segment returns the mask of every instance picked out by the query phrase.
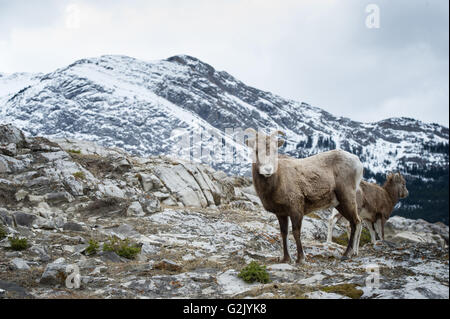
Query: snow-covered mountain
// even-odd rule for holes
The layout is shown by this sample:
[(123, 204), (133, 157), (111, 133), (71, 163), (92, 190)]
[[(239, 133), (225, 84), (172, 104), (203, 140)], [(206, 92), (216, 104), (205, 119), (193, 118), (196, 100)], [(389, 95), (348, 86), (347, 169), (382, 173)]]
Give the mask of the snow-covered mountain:
[[(366, 169), (366, 177), (381, 181), (387, 171), (400, 170), (422, 187), (435, 183), (448, 173), (449, 153), (449, 129), (437, 124), (429, 124), (409, 118), (394, 118), (372, 123), (363, 123), (335, 116), (319, 108), (271, 94), (246, 85), (224, 71), (217, 71), (211, 66), (193, 57), (181, 55), (164, 60), (148, 62), (124, 56), (105, 56), (80, 60), (66, 67), (47, 74), (17, 74), (0, 76), (0, 123), (11, 123), (33, 136), (42, 135), (52, 138), (68, 137), (78, 139), (95, 141), (105, 146), (116, 146), (142, 156), (153, 154), (177, 154), (179, 144), (170, 138), (173, 128), (183, 128), (192, 132), (206, 130), (235, 148), (238, 153), (244, 150), (243, 146), (232, 141), (233, 137), (225, 129), (246, 127), (283, 130), (287, 135), (287, 142), (283, 151), (299, 158), (329, 149), (340, 148), (353, 152), (360, 157)], [(233, 174), (249, 174), (249, 161), (209, 161), (213, 166)], [(423, 205), (417, 202), (404, 202), (404, 210)], [(212, 140), (203, 141), (205, 148), (214, 149)], [(446, 218), (448, 224), (448, 199)]]

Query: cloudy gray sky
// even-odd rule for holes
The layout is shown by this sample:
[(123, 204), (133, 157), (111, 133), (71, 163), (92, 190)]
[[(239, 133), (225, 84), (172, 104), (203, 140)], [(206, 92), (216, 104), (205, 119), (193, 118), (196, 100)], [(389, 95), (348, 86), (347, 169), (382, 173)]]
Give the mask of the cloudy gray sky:
[[(123, 54), (146, 60), (162, 59), (177, 54), (189, 54), (233, 75), (249, 85), (322, 108), (336, 115), (349, 117), (358, 121), (370, 122), (389, 117), (405, 116), (449, 126), (449, 33), (449, 2), (445, 0), (270, 0), (125, 0), (68, 1), (64, 0), (0, 0), (0, 72), (10, 73), (19, 71), (38, 72), (49, 72), (81, 58), (110, 54)], [(366, 23), (367, 17), (375, 12), (366, 12), (367, 4), (376, 4), (379, 9), (379, 28), (367, 28)]]

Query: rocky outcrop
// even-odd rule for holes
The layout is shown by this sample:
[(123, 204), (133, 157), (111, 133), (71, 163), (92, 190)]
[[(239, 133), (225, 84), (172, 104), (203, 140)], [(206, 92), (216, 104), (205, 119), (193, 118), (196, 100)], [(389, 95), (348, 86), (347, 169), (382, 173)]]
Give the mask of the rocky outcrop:
[[(325, 244), (328, 212), (319, 212), (305, 217), (302, 230), (302, 240), (308, 260), (304, 265), (279, 264), (278, 259), (281, 250), (277, 218), (262, 208), (248, 178), (232, 177), (208, 167), (163, 157), (142, 158), (129, 155), (121, 150), (103, 148), (93, 143), (71, 140), (50, 141), (46, 139), (25, 137), (12, 126), (0, 126), (3, 138), (15, 152), (0, 155), (8, 166), (0, 174), (0, 225), (4, 238), (0, 238), (0, 298), (224, 298), (228, 297), (245, 298), (349, 298), (344, 292), (327, 292), (329, 287), (345, 284), (355, 290), (360, 298), (448, 298), (448, 226), (392, 217), (388, 223), (389, 241), (375, 246), (367, 245), (360, 248), (361, 255), (344, 262), (339, 260), (345, 247), (335, 243)], [(271, 284), (246, 284), (237, 275), (251, 260), (267, 265)], [(141, 250), (133, 261), (103, 247), (113, 237), (135, 243)], [(380, 272), (380, 286), (372, 289), (366, 285), (366, 266), (377, 264)], [(74, 268), (80, 272), (80, 289), (65, 288), (65, 281)], [(26, 238), (27, 244), (23, 250), (14, 250), (9, 238)], [(293, 238), (289, 236), (289, 248), (292, 254), (296, 251)], [(345, 228), (337, 224), (335, 235), (345, 234)]]

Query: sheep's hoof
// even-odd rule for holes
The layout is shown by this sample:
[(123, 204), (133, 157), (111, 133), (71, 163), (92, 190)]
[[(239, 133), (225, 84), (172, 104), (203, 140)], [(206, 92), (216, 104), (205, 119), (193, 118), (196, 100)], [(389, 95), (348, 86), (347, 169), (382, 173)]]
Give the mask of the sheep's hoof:
[(341, 261), (345, 261), (350, 259), (347, 255), (343, 255), (340, 259)]
[(301, 257), (303, 258), (299, 258), (296, 260), (296, 264), (303, 264), (307, 263), (307, 258), (305, 257)]

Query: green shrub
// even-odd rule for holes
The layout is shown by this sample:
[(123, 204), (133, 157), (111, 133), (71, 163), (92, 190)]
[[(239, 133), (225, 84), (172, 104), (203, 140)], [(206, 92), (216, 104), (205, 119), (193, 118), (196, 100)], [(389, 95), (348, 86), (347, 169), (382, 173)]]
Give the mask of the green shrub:
[(244, 280), (245, 282), (250, 283), (257, 281), (257, 282), (266, 283), (270, 282), (269, 275), (266, 269), (266, 266), (260, 266), (257, 262), (253, 261), (251, 263), (241, 270), (241, 271), (238, 275), (238, 277)]
[(83, 179), (83, 181), (86, 177), (84, 173), (85, 172), (78, 171), (80, 172), (77, 172), (72, 174), (75, 178), (79, 179)]
[(26, 238), (20, 238), (16, 236), (14, 237), (9, 237), (8, 240), (9, 240), (11, 245), (11, 249), (18, 251), (24, 250), (28, 248), (28, 242)]
[(7, 232), (5, 228), (1, 223), (0, 226), (0, 240), (4, 239), (7, 235)]
[(92, 239), (88, 241), (89, 245), (85, 250), (86, 255), (93, 255), (97, 253), (99, 249), (99, 245), (98, 241), (92, 240)]
[(112, 251), (116, 253), (118, 255), (125, 258), (130, 259), (134, 259), (141, 251), (141, 247), (136, 244), (137, 243), (133, 243), (127, 238), (123, 240), (122, 240), (116, 237), (111, 237), (108, 242), (105, 242), (103, 246), (103, 251)]

